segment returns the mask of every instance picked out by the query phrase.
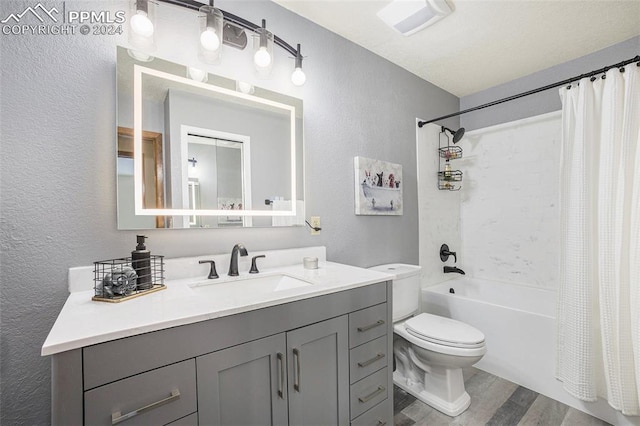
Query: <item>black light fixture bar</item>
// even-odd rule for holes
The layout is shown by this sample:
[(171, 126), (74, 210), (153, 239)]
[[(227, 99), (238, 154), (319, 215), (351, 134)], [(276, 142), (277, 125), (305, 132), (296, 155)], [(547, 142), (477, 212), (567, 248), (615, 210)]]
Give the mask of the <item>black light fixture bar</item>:
[(633, 58), (584, 74), (551, 84), (542, 87), (494, 101), (458, 112), (439, 117), (426, 121), (419, 121), (417, 125), (421, 128), (426, 124), (432, 123), (449, 118), (465, 114), (477, 110), (486, 108), (534, 94), (554, 88), (570, 84), (581, 79), (605, 73), (610, 69), (623, 67), (634, 62), (638, 62), (638, 66), (640, 66), (640, 55)]
[[(243, 18), (223, 10), (219, 9), (223, 14), (224, 20), (236, 25), (247, 30), (253, 31), (262, 27)], [(158, 0), (158, 1), (169, 4), (186, 8), (192, 10), (199, 11), (200, 7), (207, 4), (192, 0)], [(281, 38), (274, 34), (274, 42), (279, 46), (295, 57), (297, 57), (297, 50)]]

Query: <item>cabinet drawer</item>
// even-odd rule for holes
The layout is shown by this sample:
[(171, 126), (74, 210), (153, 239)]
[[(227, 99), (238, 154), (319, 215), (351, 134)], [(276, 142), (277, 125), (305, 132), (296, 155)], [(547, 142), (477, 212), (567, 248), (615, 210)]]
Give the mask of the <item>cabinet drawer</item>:
[(182, 418), (170, 423), (165, 426), (198, 426), (198, 413), (193, 413), (190, 415)]
[(393, 426), (393, 421), (389, 418), (391, 411), (390, 403), (389, 399), (385, 399), (374, 407), (359, 416), (351, 421), (351, 426)]
[(388, 384), (387, 367), (365, 378), (351, 386), (350, 400), (351, 410), (351, 418), (355, 418), (387, 398), (388, 390)]
[(387, 345), (387, 335), (378, 338), (372, 341), (359, 346), (350, 350), (350, 383), (352, 384), (360, 380), (370, 374), (386, 366), (388, 362)]
[(349, 314), (349, 335), (350, 349), (374, 339), (387, 334), (387, 304), (384, 303)]
[(85, 407), (85, 425), (112, 425), (112, 420), (122, 416), (131, 419), (128, 424), (145, 425), (161, 425), (169, 423), (184, 417), (197, 410), (196, 395), (195, 360), (191, 359), (175, 364), (105, 385), (88, 391), (84, 393)]

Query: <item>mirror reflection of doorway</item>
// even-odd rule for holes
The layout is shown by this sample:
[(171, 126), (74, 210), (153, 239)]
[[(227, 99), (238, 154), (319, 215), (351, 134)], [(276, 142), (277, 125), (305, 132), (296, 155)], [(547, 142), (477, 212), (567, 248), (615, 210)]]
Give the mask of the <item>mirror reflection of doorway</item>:
[(196, 221), (190, 220), (190, 227), (224, 227), (245, 226), (245, 220), (242, 216), (234, 215), (233, 211), (243, 210), (245, 206), (245, 201), (247, 197), (243, 173), (246, 144), (240, 141), (219, 138), (197, 133), (192, 130), (187, 133), (187, 143), (189, 195), (189, 208), (229, 210), (229, 216), (209, 217), (201, 217)]
[[(129, 225), (122, 229), (133, 229), (166, 228), (165, 216), (135, 216), (134, 194), (133, 157), (134, 159), (133, 128), (118, 127), (118, 163), (117, 167), (118, 173), (118, 221), (126, 221)], [(162, 134), (157, 132), (143, 131), (142, 136), (143, 162), (143, 207), (148, 208), (165, 208), (164, 197), (164, 178)]]

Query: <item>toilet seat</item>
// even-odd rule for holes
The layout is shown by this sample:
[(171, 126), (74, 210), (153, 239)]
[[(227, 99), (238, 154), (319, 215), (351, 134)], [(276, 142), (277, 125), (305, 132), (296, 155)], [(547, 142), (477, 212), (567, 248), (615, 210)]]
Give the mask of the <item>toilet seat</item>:
[[(411, 343), (424, 349), (448, 355), (467, 357), (480, 356), (486, 354), (486, 348), (483, 333), (471, 326), (462, 322), (439, 316), (424, 313), (414, 317), (394, 324), (394, 332)], [(446, 335), (447, 330), (453, 329), (454, 333), (449, 336)], [(413, 327), (409, 328), (407, 323), (410, 323)], [(463, 336), (468, 336), (468, 338), (463, 338)]]
[(470, 349), (484, 347), (485, 337), (483, 333), (470, 325), (459, 321), (426, 313), (422, 313), (405, 321), (406, 330), (411, 334), (416, 337), (436, 344), (458, 348), (466, 348)]

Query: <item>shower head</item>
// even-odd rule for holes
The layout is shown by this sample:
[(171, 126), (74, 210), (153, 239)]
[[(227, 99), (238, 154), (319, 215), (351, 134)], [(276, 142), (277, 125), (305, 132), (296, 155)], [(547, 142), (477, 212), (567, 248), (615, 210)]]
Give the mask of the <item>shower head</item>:
[(465, 131), (464, 127), (459, 128), (458, 130), (454, 132), (454, 131), (450, 129), (443, 126), (441, 131), (447, 131), (453, 135), (453, 143), (455, 144), (461, 140), (464, 135)]

